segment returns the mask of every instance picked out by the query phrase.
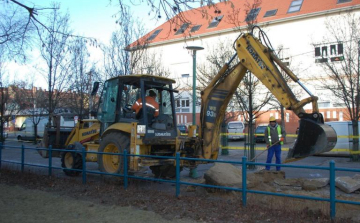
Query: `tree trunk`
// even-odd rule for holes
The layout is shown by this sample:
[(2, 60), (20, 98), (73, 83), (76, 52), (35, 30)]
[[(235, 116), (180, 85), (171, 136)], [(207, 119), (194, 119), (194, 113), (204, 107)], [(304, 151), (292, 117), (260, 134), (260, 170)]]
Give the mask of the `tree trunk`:
[(354, 139), (353, 137), (352, 142), (353, 140), (352, 151), (354, 152), (352, 156), (352, 161), (359, 161), (359, 153), (358, 155), (359, 147), (359, 131), (358, 120), (352, 120), (352, 127)]
[(38, 124), (33, 123), (34, 125), (34, 144), (38, 143), (37, 142), (37, 134), (38, 136), (37, 131), (37, 126)]

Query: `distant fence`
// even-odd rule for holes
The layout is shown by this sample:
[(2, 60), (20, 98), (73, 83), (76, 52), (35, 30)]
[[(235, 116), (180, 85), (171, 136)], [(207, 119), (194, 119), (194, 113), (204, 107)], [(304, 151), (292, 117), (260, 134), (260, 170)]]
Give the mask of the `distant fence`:
[[(136, 155), (128, 154), (126, 150), (122, 153), (91, 152), (87, 152), (84, 148), (80, 151), (60, 149), (44, 148), (28, 148), (23, 145), (21, 147), (15, 146), (5, 146), (0, 143), (0, 170), (2, 163), (11, 163), (21, 165), (21, 172), (24, 171), (25, 166), (48, 168), (48, 175), (51, 176), (54, 169), (78, 171), (78, 172), (82, 173), (82, 183), (87, 184), (87, 174), (109, 175), (123, 178), (123, 184), (125, 189), (128, 188), (128, 180), (131, 179), (148, 180), (175, 184), (175, 194), (177, 198), (180, 194), (180, 186), (183, 185), (200, 186), (198, 187), (213, 188), (234, 191), (242, 192), (242, 203), (244, 207), (247, 205), (247, 193), (268, 195), (318, 201), (329, 202), (330, 208), (330, 218), (335, 220), (336, 212), (336, 203), (339, 203), (355, 205), (360, 205), (360, 202), (336, 199), (335, 186), (335, 175), (336, 171), (360, 172), (360, 169), (344, 168), (335, 167), (335, 161), (329, 161), (329, 167), (307, 166), (280, 164), (273, 164), (259, 163), (248, 161), (246, 157), (242, 157), (242, 162), (234, 161), (227, 161), (181, 157), (177, 152), (175, 157), (164, 156)], [(329, 175), (330, 193), (329, 198), (325, 198), (308, 196), (296, 195), (253, 190), (247, 189), (247, 165), (258, 165), (263, 166), (267, 165), (272, 166), (277, 166), (291, 168), (324, 170), (329, 171)], [(212, 185), (187, 182), (180, 180), (180, 165), (181, 160), (196, 161), (216, 163), (240, 164), (242, 168), (242, 187), (238, 188)], [(164, 179), (143, 177), (128, 175), (128, 157), (142, 157), (160, 159), (173, 159), (176, 166), (176, 176), (175, 180), (168, 180)], [(86, 160), (85, 159), (87, 153), (111, 155), (120, 155), (123, 159), (123, 173), (114, 174), (87, 170)], [(55, 167), (51, 164), (53, 160), (52, 155), (52, 151), (72, 152), (81, 153), (82, 155), (83, 170), (75, 169), (70, 169), (59, 167)], [(29, 163), (25, 163), (25, 150), (47, 150), (49, 153), (48, 165), (42, 165)], [(2, 149), (5, 148), (21, 149), (21, 161), (11, 161), (2, 159)]]

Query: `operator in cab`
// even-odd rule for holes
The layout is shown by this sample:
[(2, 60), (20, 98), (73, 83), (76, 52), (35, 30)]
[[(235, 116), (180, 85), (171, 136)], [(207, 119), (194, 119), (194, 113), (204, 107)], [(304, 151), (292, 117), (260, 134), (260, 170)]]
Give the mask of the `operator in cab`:
[[(149, 95), (145, 97), (146, 105), (147, 106), (154, 109), (155, 110), (154, 117), (157, 117), (159, 114), (159, 105), (156, 101), (156, 99), (157, 95), (156, 95), (155, 91), (151, 90), (149, 91)], [(137, 116), (142, 107), (142, 98), (140, 98), (133, 104), (132, 108), (135, 112)]]

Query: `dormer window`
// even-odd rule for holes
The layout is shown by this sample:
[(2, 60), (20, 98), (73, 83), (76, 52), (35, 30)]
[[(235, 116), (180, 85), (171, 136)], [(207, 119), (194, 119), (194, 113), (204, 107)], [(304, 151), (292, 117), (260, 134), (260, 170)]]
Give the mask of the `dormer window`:
[(261, 8), (254, 8), (256, 9), (251, 9), (251, 10), (247, 16), (245, 20), (247, 22), (249, 22), (255, 20)]
[(176, 31), (175, 35), (183, 34), (190, 24), (189, 23), (185, 23), (179, 28), (181, 29), (177, 30), (177, 33)]
[(265, 13), (264, 17), (268, 17), (276, 15), (276, 14), (278, 10), (279, 9), (273, 9), (275, 10), (270, 10)]
[(214, 18), (207, 28), (213, 28), (218, 26), (218, 25), (221, 21), (223, 17), (223, 15), (219, 16), (218, 16)]
[(146, 40), (149, 41), (150, 41), (156, 38), (156, 36), (163, 30), (161, 29), (157, 30)]
[(338, 0), (337, 3), (337, 4), (350, 2), (353, 0)]
[(199, 30), (202, 25), (197, 25), (193, 27), (192, 27), (190, 31), (191, 32), (195, 32)]
[(304, 0), (296, 0), (292, 1), (292, 2), (288, 10), (288, 13), (291, 13), (300, 11), (303, 1)]

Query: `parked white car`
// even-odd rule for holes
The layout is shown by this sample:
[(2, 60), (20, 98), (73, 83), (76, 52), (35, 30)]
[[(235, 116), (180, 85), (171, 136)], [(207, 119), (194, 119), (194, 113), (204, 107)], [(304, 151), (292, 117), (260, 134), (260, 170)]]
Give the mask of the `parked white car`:
[(243, 122), (239, 121), (232, 121), (228, 123), (227, 127), (228, 139), (231, 140), (236, 140), (243, 139), (246, 137), (244, 136), (245, 130), (245, 126)]

